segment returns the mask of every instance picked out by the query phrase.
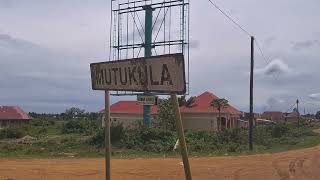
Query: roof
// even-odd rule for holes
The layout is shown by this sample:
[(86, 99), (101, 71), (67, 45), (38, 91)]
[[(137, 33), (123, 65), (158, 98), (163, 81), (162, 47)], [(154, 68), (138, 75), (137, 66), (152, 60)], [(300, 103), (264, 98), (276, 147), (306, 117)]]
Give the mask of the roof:
[[(193, 103), (188, 106), (182, 106), (179, 110), (183, 113), (217, 113), (219, 112), (217, 108), (213, 108), (211, 105), (211, 102), (215, 99), (220, 99), (217, 96), (209, 92), (205, 92), (200, 95), (196, 97), (194, 103)], [(231, 105), (229, 103), (229, 106), (221, 110), (221, 113), (240, 114), (241, 114), (241, 112)]]
[(285, 115), (281, 112), (277, 111), (267, 111), (263, 113), (262, 116), (265, 117), (280, 118), (281, 118)]
[[(143, 112), (143, 106), (136, 103), (138, 102), (135, 101), (120, 101), (116, 103), (115, 103), (110, 106), (110, 112), (115, 113), (133, 113), (142, 114)], [(158, 111), (158, 109), (156, 105), (152, 105), (154, 106), (151, 106), (151, 112), (152, 114), (156, 114)], [(104, 112), (104, 109), (100, 111), (100, 112)]]
[(0, 120), (28, 120), (32, 119), (31, 117), (20, 108), (16, 106), (0, 106)]
[(287, 116), (285, 117), (298, 118), (299, 117), (299, 113), (295, 111), (293, 112), (284, 114)]
[[(184, 106), (180, 107), (180, 111), (183, 113), (216, 113), (220, 112), (216, 109), (218, 108), (213, 108), (210, 104), (214, 99), (218, 99), (218, 97), (213, 94), (209, 92), (205, 92), (197, 97), (196, 96), (195, 102), (188, 106)], [(142, 114), (143, 112), (143, 106), (136, 103), (138, 102), (135, 101), (120, 101), (116, 103), (115, 103), (110, 106), (110, 112), (113, 113), (133, 113)], [(237, 114), (241, 114), (241, 112), (232, 106), (230, 104), (229, 106), (221, 110), (221, 113)], [(151, 112), (152, 114), (156, 114), (158, 113), (158, 109), (157, 105), (153, 105), (152, 107), (151, 105)], [(103, 113), (104, 109), (99, 112)]]

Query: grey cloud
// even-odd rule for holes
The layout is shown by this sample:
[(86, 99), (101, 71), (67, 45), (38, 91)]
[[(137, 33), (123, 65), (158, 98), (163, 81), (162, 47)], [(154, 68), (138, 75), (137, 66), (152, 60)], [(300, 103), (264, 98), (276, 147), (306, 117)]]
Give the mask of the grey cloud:
[(292, 42), (292, 49), (295, 50), (299, 51), (300, 50), (308, 49), (314, 47), (320, 47), (320, 41), (318, 40), (306, 40), (308, 41)]
[(266, 47), (270, 47), (272, 44), (272, 42), (273, 44), (275, 40), (276, 42), (276, 38), (273, 36), (271, 37), (270, 37), (264, 40), (264, 44)]
[[(89, 64), (83, 63), (79, 63), (79, 59), (77, 57), (57, 52), (53, 52), (49, 49), (40, 46), (28, 41), (13, 37), (9, 35), (0, 35), (0, 80), (1, 84), (0, 89), (0, 100), (1, 104), (6, 104), (21, 105), (29, 111), (56, 112), (63, 111), (67, 105), (74, 104), (78, 104), (82, 106), (89, 105), (88, 109), (99, 109), (98, 104), (97, 94), (91, 90), (90, 83), (90, 79)], [(47, 104), (44, 106), (40, 105), (42, 104)], [(88, 67), (85, 69), (82, 67)]]
[(309, 94), (309, 96), (308, 97), (315, 100), (320, 100), (320, 93), (312, 93), (314, 94)]
[(282, 99), (278, 98), (270, 97), (272, 98), (267, 99), (265, 109), (265, 111), (282, 111), (284, 106), (286, 103), (286, 101)]
[(256, 69), (255, 72), (258, 75), (268, 75), (266, 76), (277, 74), (275, 75), (290, 73), (291, 71), (291, 70), (287, 64), (281, 60), (279, 59), (274, 59), (276, 60), (272, 60), (268, 65), (263, 68)]
[(39, 46), (35, 44), (22, 39), (14, 38), (11, 36), (7, 34), (0, 34), (0, 48), (2, 48), (8, 50), (21, 50), (25, 51), (33, 49), (40, 49), (40, 46)]

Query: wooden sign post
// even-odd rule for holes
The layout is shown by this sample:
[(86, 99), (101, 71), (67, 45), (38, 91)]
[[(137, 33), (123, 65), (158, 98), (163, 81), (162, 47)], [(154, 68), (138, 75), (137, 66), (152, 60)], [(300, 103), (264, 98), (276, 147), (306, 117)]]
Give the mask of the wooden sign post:
[(105, 160), (106, 176), (106, 180), (111, 180), (111, 165), (110, 167), (111, 153), (110, 126), (110, 97), (109, 90), (124, 91), (149, 92), (153, 92), (170, 93), (175, 114), (176, 120), (176, 124), (181, 150), (182, 159), (183, 161), (186, 180), (190, 180), (192, 179), (187, 150), (182, 121), (176, 94), (185, 94), (186, 90), (185, 72), (184, 59), (183, 54), (179, 53), (180, 54), (174, 54), (141, 58), (95, 63), (90, 64), (91, 71), (92, 89), (95, 90), (105, 90), (105, 148), (106, 155)]
[(181, 154), (183, 162), (186, 179), (187, 180), (192, 180), (191, 171), (189, 163), (188, 156), (187, 148), (185, 139), (183, 125), (181, 117), (181, 115), (179, 107), (178, 99), (176, 94), (171, 94), (171, 97), (174, 110), (175, 114), (176, 123), (176, 127), (178, 135), (180, 146)]
[(106, 180), (110, 180), (111, 178), (111, 169), (110, 165), (111, 155), (111, 142), (110, 125), (110, 95), (109, 91), (105, 91), (105, 155), (105, 164)]

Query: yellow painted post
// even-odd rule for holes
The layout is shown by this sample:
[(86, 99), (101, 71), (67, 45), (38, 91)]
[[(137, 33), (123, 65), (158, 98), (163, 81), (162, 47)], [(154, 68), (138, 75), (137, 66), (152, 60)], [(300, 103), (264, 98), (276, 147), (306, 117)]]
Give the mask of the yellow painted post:
[(183, 127), (180, 110), (179, 107), (177, 96), (176, 94), (171, 94), (172, 103), (175, 114), (176, 123), (176, 127), (180, 144), (180, 148), (183, 162), (185, 174), (186, 180), (192, 180), (192, 178), (190, 166), (188, 158), (188, 155), (186, 143), (184, 133)]

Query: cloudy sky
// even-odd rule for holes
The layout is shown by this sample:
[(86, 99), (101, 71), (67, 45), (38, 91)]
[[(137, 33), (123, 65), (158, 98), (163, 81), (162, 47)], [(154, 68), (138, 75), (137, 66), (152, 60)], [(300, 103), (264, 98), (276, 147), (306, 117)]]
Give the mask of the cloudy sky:
[[(19, 105), (27, 111), (46, 112), (62, 112), (68, 107), (75, 106), (83, 108), (89, 111), (97, 111), (103, 107), (103, 93), (91, 90), (89, 63), (107, 60), (108, 55), (110, 0), (40, 0), (0, 0), (0, 105)], [(301, 107), (306, 109), (306, 113), (312, 113), (320, 109), (320, 85), (319, 81), (320, 71), (320, 26), (318, 22), (320, 15), (320, 0), (270, 0), (266, 1), (246, 0), (216, 0), (215, 2), (256, 37), (266, 57), (267, 61), (261, 57), (257, 48), (255, 55), (255, 111), (277, 110), (285, 111), (299, 98), (301, 103)], [(209, 4), (208, 0), (191, 1), (191, 14), (190, 39), (196, 44), (191, 49), (191, 78), (190, 95), (196, 95), (207, 90), (213, 92), (218, 96), (227, 98), (234, 105), (242, 110), (248, 110), (249, 104), (249, 87), (250, 38), (236, 27)], [(122, 99), (131, 99), (135, 97), (112, 97), (112, 102)]]

